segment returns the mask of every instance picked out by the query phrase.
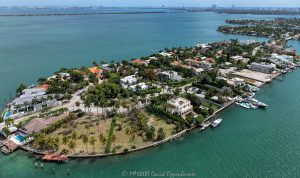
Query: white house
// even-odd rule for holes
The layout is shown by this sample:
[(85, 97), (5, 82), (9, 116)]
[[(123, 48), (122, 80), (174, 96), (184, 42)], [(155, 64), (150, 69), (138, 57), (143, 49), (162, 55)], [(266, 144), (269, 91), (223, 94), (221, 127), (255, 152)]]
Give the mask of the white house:
[(134, 85), (128, 86), (130, 87), (128, 88), (134, 92), (138, 90), (144, 90), (148, 89), (148, 85), (145, 84), (147, 83), (142, 82)]
[(123, 88), (128, 88), (128, 86), (135, 84), (137, 81), (137, 79), (135, 75), (129, 75), (131, 76), (127, 76), (121, 79), (120, 78), (120, 83)]
[(180, 97), (173, 96), (167, 103), (168, 103), (168, 108), (167, 108), (172, 114), (176, 114), (180, 116), (185, 117), (185, 115), (189, 114), (189, 113), (193, 112), (193, 106), (192, 106), (190, 101), (184, 98)]
[(59, 73), (59, 76), (64, 79), (70, 79), (71, 77), (70, 73), (65, 73), (61, 72), (63, 73)]
[(172, 71), (163, 71), (165, 72), (160, 72), (159, 74), (162, 80), (168, 80), (179, 81), (183, 79), (182, 76), (177, 73), (178, 72)]

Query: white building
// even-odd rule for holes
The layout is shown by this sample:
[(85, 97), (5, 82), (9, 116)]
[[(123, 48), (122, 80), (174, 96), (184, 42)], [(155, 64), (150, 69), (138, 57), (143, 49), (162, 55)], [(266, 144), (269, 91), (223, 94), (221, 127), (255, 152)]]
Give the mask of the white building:
[(255, 71), (265, 73), (271, 73), (276, 67), (276, 65), (274, 64), (258, 63), (254, 62), (250, 64), (249, 69)]
[(64, 79), (70, 79), (71, 77), (70, 73), (59, 73), (59, 76)]
[(211, 46), (207, 43), (203, 43), (205, 44), (196, 44), (196, 47), (198, 47), (202, 49), (211, 48)]
[(146, 83), (142, 82), (134, 85), (129, 86), (129, 89), (133, 91), (134, 92), (138, 90), (145, 90), (149, 88), (147, 84), (146, 86)]
[(129, 75), (131, 76), (127, 76), (121, 79), (120, 80), (121, 86), (124, 88), (128, 88), (128, 86), (132, 85), (136, 83), (137, 83), (137, 79), (135, 75)]
[(162, 80), (166, 81), (167, 80), (179, 81), (183, 79), (182, 76), (177, 73), (178, 72), (172, 71), (163, 71), (165, 72), (160, 72), (159, 74)]
[(171, 53), (163, 52), (162, 52), (158, 54), (164, 57), (171, 57), (173, 55)]
[(173, 97), (167, 102), (169, 106), (167, 109), (173, 114), (176, 114), (180, 116), (185, 117), (185, 115), (189, 114), (189, 113), (193, 112), (193, 106), (192, 106), (190, 101), (184, 98), (180, 97)]
[(34, 97), (45, 95), (46, 93), (45, 89), (41, 88), (28, 88), (23, 90), (21, 96), (20, 94), (19, 98)]
[(15, 98), (12, 102), (7, 105), (11, 114), (11, 118), (14, 118), (19, 117), (25, 114), (25, 112), (34, 112), (39, 111), (45, 107), (53, 107), (58, 105), (60, 103), (55, 99), (49, 99), (47, 94), (46, 93), (45, 89), (35, 87), (37, 88), (28, 88), (23, 90), (21, 95), (17, 98)]

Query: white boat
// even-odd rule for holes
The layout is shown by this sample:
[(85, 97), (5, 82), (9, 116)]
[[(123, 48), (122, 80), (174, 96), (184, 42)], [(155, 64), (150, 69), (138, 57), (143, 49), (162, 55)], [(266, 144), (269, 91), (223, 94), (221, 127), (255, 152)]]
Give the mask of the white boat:
[(267, 107), (268, 105), (264, 103), (257, 100), (258, 99), (251, 98), (247, 98), (248, 102), (249, 101), (254, 105), (261, 108)]
[(236, 105), (237, 103), (237, 105), (247, 109), (250, 109), (251, 108), (249, 104), (242, 102), (235, 102)]
[(213, 127), (215, 127), (219, 125), (222, 121), (222, 119), (220, 118), (215, 120), (211, 123), (212, 128)]

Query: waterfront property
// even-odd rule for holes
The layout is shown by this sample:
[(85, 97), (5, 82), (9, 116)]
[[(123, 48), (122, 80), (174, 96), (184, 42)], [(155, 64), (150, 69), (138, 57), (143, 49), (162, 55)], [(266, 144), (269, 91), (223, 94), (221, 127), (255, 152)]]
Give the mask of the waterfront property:
[[(158, 145), (172, 139), (172, 135), (182, 133), (202, 124), (205, 120), (210, 119), (218, 112), (235, 102), (240, 106), (247, 108), (265, 107), (265, 104), (255, 100), (244, 99), (239, 96), (253, 96), (258, 87), (270, 82), (284, 70), (292, 70), (291, 66), (297, 62), (298, 56), (293, 57), (286, 66), (276, 65), (274, 55), (276, 50), (267, 43), (252, 42), (248, 43), (242, 43), (234, 40), (227, 42), (221, 41), (193, 47), (165, 49), (164, 53), (138, 59), (109, 65), (101, 65), (101, 70), (94, 61), (94, 67), (75, 69), (62, 69), (55, 73), (52, 77), (39, 79), (38, 86), (25, 87), (21, 84), (17, 91), (22, 91), (17, 96), (16, 101), (25, 98), (31, 98), (31, 104), (22, 110), (24, 116), (13, 120), (10, 113), (14, 114), (13, 108), (18, 108), (16, 104), (7, 105), (5, 114), (6, 120), (0, 126), (2, 133), (11, 141), (17, 145), (35, 152), (44, 153), (51, 151), (57, 154), (65, 154), (71, 156), (100, 156), (124, 153)], [(280, 41), (270, 41), (274, 45), (280, 45)], [(46, 105), (51, 101), (56, 101), (56, 105)], [(234, 52), (230, 49), (239, 49)], [(38, 108), (39, 104), (43, 107)]]
[(176, 114), (182, 117), (184, 117), (189, 114), (193, 112), (193, 109), (190, 101), (184, 98), (180, 97), (173, 97), (167, 102), (168, 104), (167, 110), (169, 110), (172, 114)]
[(269, 74), (270, 73), (276, 68), (276, 65), (274, 64), (258, 63), (255, 62), (250, 64), (249, 69), (255, 71)]

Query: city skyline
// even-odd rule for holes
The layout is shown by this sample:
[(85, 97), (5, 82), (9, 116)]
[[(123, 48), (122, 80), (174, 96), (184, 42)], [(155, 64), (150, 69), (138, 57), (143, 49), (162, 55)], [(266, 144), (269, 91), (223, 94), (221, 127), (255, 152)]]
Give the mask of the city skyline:
[(78, 0), (69, 0), (71, 1), (63, 0), (51, 0), (47, 1), (35, 0), (29, 0), (25, 1), (21, 0), (12, 0), (8, 1), (7, 0), (0, 2), (0, 6), (105, 6), (114, 7), (147, 6), (181, 6), (204, 7), (209, 7), (215, 4), (219, 7), (230, 7), (234, 5), (236, 7), (300, 7), (300, 0), (291, 0), (281, 1), (277, 0), (273, 1), (269, 0), (262, 1), (258, 0), (247, 1), (229, 0), (225, 2), (221, 0), (213, 0), (208, 2), (204, 0), (88, 0), (84, 1)]

